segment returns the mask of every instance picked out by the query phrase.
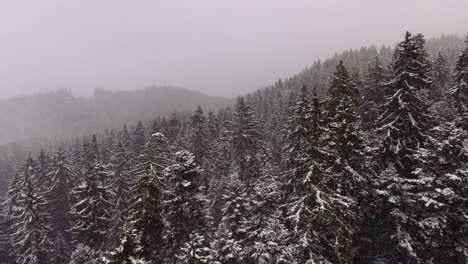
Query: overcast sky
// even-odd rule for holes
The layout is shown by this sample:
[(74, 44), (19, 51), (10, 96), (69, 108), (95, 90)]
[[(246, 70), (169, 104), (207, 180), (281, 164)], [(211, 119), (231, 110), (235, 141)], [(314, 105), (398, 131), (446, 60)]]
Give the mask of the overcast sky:
[(68, 88), (78, 95), (90, 94), (96, 86), (115, 90), (138, 89), (154, 84), (164, 85), (168, 84), (192, 89), (213, 95), (231, 96), (265, 86), (280, 78), (292, 75), (319, 58), (325, 58), (338, 51), (373, 44), (392, 44), (402, 39), (405, 30), (424, 33), (427, 37), (455, 33), (465, 35), (468, 31), (468, 0), (396, 0), (388, 1), (366, 0), (190, 0), (133, 0), (102, 0), (54, 1), (50, 0), (30, 1), (0, 0), (0, 97), (32, 93), (59, 88)]

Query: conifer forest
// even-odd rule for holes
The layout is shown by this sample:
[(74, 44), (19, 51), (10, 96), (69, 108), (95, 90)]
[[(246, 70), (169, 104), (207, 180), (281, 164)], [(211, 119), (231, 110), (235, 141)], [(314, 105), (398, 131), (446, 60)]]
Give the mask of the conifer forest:
[[(107, 127), (105, 121), (87, 133), (54, 140), (38, 137), (17, 143), (0, 145), (0, 263), (9, 264), (370, 264), (468, 264), (468, 38), (453, 36), (430, 38), (418, 33), (402, 32), (394, 47), (366, 47), (337, 54), (327, 60), (317, 61), (298, 74), (234, 99), (204, 98), (194, 103), (192, 110), (167, 113), (148, 113), (142, 118), (119, 119)], [(42, 96), (74, 98), (66, 90), (31, 97), (33, 101)], [(180, 90), (181, 96), (190, 91)]]

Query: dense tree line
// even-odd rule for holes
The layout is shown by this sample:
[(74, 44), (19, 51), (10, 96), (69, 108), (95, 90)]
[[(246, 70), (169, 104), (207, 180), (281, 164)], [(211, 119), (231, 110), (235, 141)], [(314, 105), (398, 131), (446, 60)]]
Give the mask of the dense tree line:
[(10, 179), (6, 200), (2, 202), (0, 218), (0, 262), (32, 264), (53, 263), (191, 263), (248, 263), (281, 264), (308, 263), (468, 263), (468, 42), (453, 67), (442, 52), (432, 61), (426, 50), (424, 35), (407, 33), (390, 58), (373, 57), (367, 61), (366, 70), (360, 72), (346, 66), (346, 62), (336, 61), (325, 95), (321, 85), (289, 80), (297, 88), (285, 89), (283, 81), (262, 92), (238, 98), (234, 109), (224, 108), (215, 113), (198, 107), (191, 114), (176, 114), (97, 135), (63, 146), (52, 153), (41, 152), (36, 156), (31, 155)]

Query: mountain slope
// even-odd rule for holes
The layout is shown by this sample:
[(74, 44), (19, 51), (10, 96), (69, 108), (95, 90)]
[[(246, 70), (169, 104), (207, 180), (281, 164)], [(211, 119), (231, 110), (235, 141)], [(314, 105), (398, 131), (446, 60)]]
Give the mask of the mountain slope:
[(93, 96), (89, 98), (76, 97), (66, 90), (61, 90), (30, 96), (15, 97), (10, 99), (0, 100), (0, 144), (34, 137), (65, 138), (71, 138), (81, 136), (98, 131), (105, 128), (119, 128), (126, 123), (133, 123), (137, 120), (149, 120), (159, 115), (167, 115), (176, 110), (181, 111), (191, 110), (199, 105), (205, 108), (217, 109), (227, 103), (228, 99), (208, 96), (200, 93), (185, 89), (170, 87), (152, 87), (141, 90), (114, 92), (102, 89), (96, 89)]

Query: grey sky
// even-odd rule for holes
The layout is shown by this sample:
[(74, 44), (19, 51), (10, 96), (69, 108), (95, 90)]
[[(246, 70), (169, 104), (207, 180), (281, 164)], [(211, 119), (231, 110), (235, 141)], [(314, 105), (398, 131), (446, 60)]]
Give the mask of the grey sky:
[(255, 89), (271, 83), (280, 77), (285, 77), (295, 73), (319, 58), (324, 58), (344, 49), (373, 44), (391, 44), (402, 39), (405, 30), (423, 33), (427, 36), (456, 33), (465, 35), (468, 31), (468, 0), (394, 0), (390, 1), (368, 0), (290, 0), (175, 0), (157, 1), (131, 0), (28, 1), (0, 0), (0, 97), (32, 93), (59, 88), (70, 88), (76, 94), (89, 94), (96, 86), (117, 90), (128, 89), (137, 89), (153, 84), (169, 84), (189, 88), (210, 94), (231, 96)]

